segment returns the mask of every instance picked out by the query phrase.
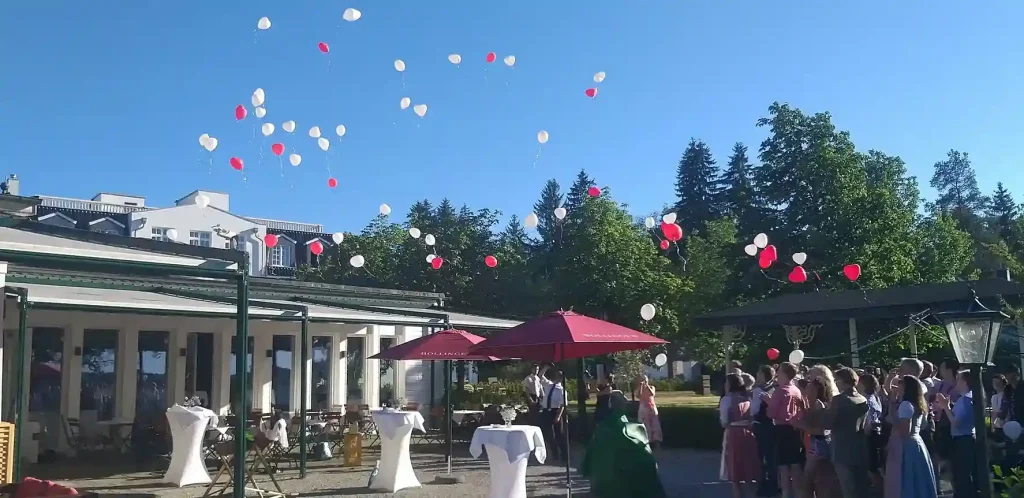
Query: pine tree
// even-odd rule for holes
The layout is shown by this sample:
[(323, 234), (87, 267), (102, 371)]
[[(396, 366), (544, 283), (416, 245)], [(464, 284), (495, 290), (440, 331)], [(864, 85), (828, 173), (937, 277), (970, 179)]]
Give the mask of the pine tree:
[(575, 218), (574, 214), (583, 204), (589, 198), (588, 189), (596, 185), (593, 179), (585, 171), (581, 169), (577, 176), (566, 197), (565, 207), (571, 217)]
[(692, 138), (678, 165), (676, 186), (677, 202), (675, 206), (678, 223), (688, 232), (704, 230), (708, 222), (719, 217), (717, 180), (718, 174), (716, 165), (709, 147), (703, 142)]
[(541, 240), (541, 245), (546, 248), (549, 248), (556, 244), (558, 239), (558, 232), (557, 221), (554, 215), (554, 210), (562, 205), (563, 197), (561, 193), (559, 184), (555, 179), (550, 179), (546, 183), (541, 193), (540, 199), (534, 205), (534, 212), (538, 218), (538, 225), (537, 230)]
[(960, 222), (962, 227), (967, 228), (976, 217), (983, 212), (987, 204), (988, 200), (979, 189), (975, 173), (970, 161), (968, 154), (955, 150), (949, 150), (946, 160), (936, 162), (930, 184), (939, 194), (934, 204), (935, 209), (953, 214)]
[(737, 142), (728, 161), (728, 166), (719, 181), (720, 189), (720, 199), (718, 203), (724, 215), (730, 216), (741, 225), (749, 216), (755, 205), (756, 197), (753, 181), (753, 167), (749, 160), (747, 153), (748, 149), (744, 144)]
[(1011, 228), (1018, 215), (1017, 207), (1011, 194), (1004, 186), (1002, 182), (998, 182), (988, 212), (988, 216), (995, 219), (995, 222), (998, 226), (999, 234), (1002, 239), (1009, 241), (1013, 236)]

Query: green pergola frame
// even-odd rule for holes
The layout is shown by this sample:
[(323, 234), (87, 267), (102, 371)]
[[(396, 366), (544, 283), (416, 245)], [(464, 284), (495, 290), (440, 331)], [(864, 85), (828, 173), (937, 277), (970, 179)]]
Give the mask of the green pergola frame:
[[(64, 255), (0, 249), (0, 261), (40, 268), (94, 272), (102, 272), (125, 275), (143, 275), (163, 277), (180, 276), (207, 278), (236, 283), (237, 289), (236, 334), (243, 345), (248, 341), (248, 325), (249, 261), (248, 254), (224, 249), (190, 248), (188, 256), (235, 263), (236, 269), (211, 268), (163, 263)], [(19, 308), (19, 343), (17, 349), (18, 374), (15, 389), (15, 409), (14, 421), (18, 435), (15, 441), (15, 481), (20, 480), (21, 447), (20, 442), (22, 401), (24, 394), (24, 360), (26, 345), (28, 311), (31, 306), (31, 297), (25, 288), (19, 288), (15, 286), (10, 286), (18, 298)], [(235, 437), (235, 448), (233, 496), (237, 498), (245, 498), (245, 457), (247, 450), (245, 437)], [(244, 434), (248, 424), (245, 397), (247, 376), (237, 375), (235, 388), (238, 394), (235, 400), (236, 424), (236, 434)], [(241, 372), (246, 370), (246, 355), (236, 355), (236, 369)], [(57, 309), (52, 305), (39, 308)]]

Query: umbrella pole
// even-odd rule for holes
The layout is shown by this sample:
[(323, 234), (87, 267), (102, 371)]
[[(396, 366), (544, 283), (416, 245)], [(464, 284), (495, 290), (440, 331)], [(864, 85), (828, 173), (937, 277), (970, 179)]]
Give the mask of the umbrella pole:
[(448, 475), (451, 476), (452, 472), (453, 444), (452, 412), (451, 389), (451, 376), (452, 360), (446, 360), (446, 405), (445, 409), (446, 417), (447, 445), (447, 465)]
[(569, 420), (567, 407), (563, 407), (563, 430), (566, 446), (566, 474), (567, 496), (572, 497), (571, 464), (571, 453), (569, 433)]

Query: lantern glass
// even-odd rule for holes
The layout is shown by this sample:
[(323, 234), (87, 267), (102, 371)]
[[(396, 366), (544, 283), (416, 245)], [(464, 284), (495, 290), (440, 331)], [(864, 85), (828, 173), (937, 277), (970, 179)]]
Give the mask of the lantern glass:
[(979, 312), (953, 313), (944, 313), (939, 315), (945, 328), (959, 362), (968, 365), (986, 365), (990, 363), (994, 355), (1002, 321), (1004, 315), (997, 311), (981, 311)]

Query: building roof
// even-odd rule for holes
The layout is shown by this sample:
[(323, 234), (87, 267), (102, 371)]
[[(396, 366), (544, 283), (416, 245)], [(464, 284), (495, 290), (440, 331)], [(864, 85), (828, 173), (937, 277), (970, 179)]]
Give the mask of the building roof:
[(784, 295), (741, 306), (729, 308), (705, 314), (695, 319), (695, 324), (701, 327), (711, 328), (729, 325), (760, 326), (772, 326), (784, 324), (804, 324), (846, 320), (850, 318), (861, 319), (879, 319), (904, 317), (927, 310), (937, 312), (961, 309), (973, 300), (972, 289), (981, 301), (991, 307), (999, 307), (999, 297), (1018, 302), (1024, 294), (1024, 285), (1004, 279), (987, 279), (967, 282), (936, 283), (878, 289), (829, 292), (810, 292)]

